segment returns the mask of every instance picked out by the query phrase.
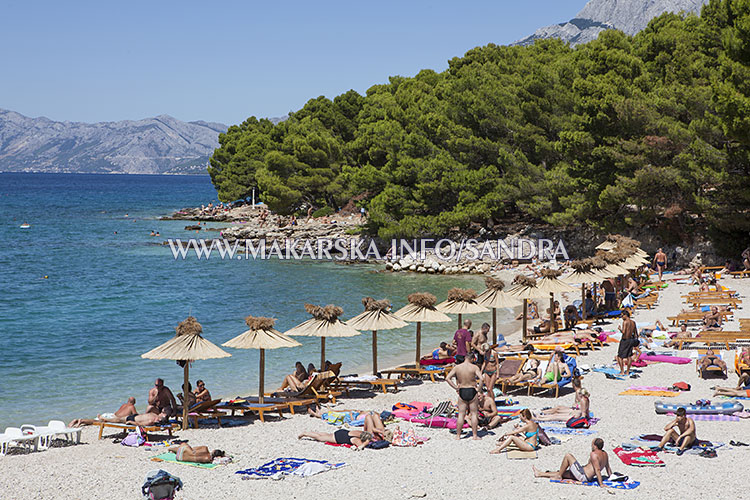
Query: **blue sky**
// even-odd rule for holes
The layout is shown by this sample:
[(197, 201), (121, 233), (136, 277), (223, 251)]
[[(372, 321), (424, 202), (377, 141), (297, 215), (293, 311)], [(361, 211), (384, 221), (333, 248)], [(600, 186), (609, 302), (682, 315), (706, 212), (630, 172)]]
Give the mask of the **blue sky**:
[(382, 0), (378, 2), (334, 1), (312, 2), (264, 2), (242, 1), (202, 2), (165, 0), (114, 2), (6, 0), (1, 10), (0, 33), (0, 106), (29, 116), (72, 121), (110, 121), (168, 114), (180, 119), (238, 123), (250, 116), (281, 116), (302, 106), (309, 98), (324, 95), (331, 98), (352, 88), (363, 94), (371, 85), (384, 82), (392, 75), (410, 76), (425, 68), (445, 70), (448, 60), (474, 47), (491, 43), (506, 44), (532, 33), (538, 27), (569, 20), (584, 6), (587, 0), (458, 1)]

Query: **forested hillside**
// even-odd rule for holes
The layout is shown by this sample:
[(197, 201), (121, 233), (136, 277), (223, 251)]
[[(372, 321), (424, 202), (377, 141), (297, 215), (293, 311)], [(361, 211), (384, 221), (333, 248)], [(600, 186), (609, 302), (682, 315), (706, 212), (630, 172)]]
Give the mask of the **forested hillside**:
[(446, 72), (423, 71), (413, 77), (392, 77), (388, 84), (372, 86), (363, 97), (352, 90), (331, 100), (318, 96), (278, 125), (252, 117), (222, 135), (209, 170), (221, 200), (232, 201), (249, 196), (254, 185), (271, 209), (287, 214), (309, 206), (338, 208), (352, 199), (369, 210), (369, 230), (383, 238), (446, 234), (453, 229), (513, 216), (560, 225), (586, 224), (605, 231), (648, 226), (670, 241), (687, 238), (696, 228), (707, 228), (718, 247), (728, 251), (749, 241), (750, 216), (750, 0), (712, 0), (698, 16), (661, 15), (633, 38), (615, 30), (603, 32), (598, 39), (574, 49), (556, 40), (541, 40), (529, 47), (488, 45), (451, 60)]

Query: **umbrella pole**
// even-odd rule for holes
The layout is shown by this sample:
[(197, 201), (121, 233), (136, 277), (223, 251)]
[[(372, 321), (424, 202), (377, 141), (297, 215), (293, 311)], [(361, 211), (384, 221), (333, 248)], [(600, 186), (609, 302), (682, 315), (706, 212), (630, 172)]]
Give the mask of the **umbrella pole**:
[(492, 343), (493, 345), (497, 343), (497, 325), (496, 312), (496, 308), (492, 307), (492, 325), (493, 329), (492, 338)]
[(586, 285), (584, 282), (582, 285), (582, 318), (585, 322), (586, 318), (586, 305), (585, 301), (586, 289)]
[(325, 360), (325, 337), (321, 337), (321, 360), (319, 370), (322, 372), (324, 370)]
[(372, 334), (372, 346), (373, 366), (373, 375), (377, 375), (377, 331), (373, 329)]
[(183, 395), (184, 396), (183, 403), (183, 409), (182, 430), (186, 430), (188, 426), (188, 395), (189, 373), (189, 361), (185, 359), (184, 372)]
[(462, 327), (462, 315), (460, 312), (458, 315), (458, 329), (461, 329)]
[(260, 360), (259, 383), (259, 404), (264, 404), (264, 377), (265, 355), (265, 349), (260, 349)]
[(416, 352), (415, 367), (419, 367), (421, 356), (421, 322), (417, 322), (416, 329)]
[(551, 291), (550, 296), (550, 332), (554, 333), (556, 331), (557, 323), (557, 319), (555, 314), (554, 303), (554, 295)]
[(526, 341), (527, 331), (527, 299), (523, 299), (523, 311), (522, 332), (522, 338), (524, 342)]

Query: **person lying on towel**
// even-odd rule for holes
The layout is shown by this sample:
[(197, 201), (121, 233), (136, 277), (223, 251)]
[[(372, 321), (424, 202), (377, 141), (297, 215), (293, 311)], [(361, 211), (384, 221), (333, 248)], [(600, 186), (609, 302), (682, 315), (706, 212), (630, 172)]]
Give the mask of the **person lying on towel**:
[(181, 445), (168, 448), (168, 451), (174, 453), (177, 461), (183, 462), (204, 463), (212, 463), (215, 457), (224, 457), (225, 453), (221, 450), (215, 450), (212, 452), (205, 446), (197, 446), (193, 448), (186, 443), (182, 443)]
[(583, 467), (573, 455), (569, 453), (565, 455), (558, 471), (540, 471), (532, 466), (535, 478), (549, 478), (558, 480), (567, 479), (573, 479), (580, 482), (590, 482), (596, 480), (600, 487), (604, 487), (602, 479), (602, 470), (606, 470), (607, 477), (612, 475), (607, 453), (603, 451), (604, 443), (601, 438), (597, 438), (592, 441), (589, 461)]

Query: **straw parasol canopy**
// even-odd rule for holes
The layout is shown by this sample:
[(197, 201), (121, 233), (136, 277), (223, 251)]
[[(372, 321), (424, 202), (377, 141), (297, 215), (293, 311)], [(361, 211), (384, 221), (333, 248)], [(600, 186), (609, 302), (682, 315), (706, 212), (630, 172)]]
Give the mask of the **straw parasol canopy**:
[(499, 308), (514, 307), (521, 304), (521, 300), (510, 296), (502, 291), (506, 284), (501, 280), (487, 275), (485, 282), (487, 289), (477, 297), (477, 303), (485, 307), (491, 308), (492, 312), (492, 325), (493, 329), (492, 338), (492, 344), (497, 344), (497, 327), (496, 310)]
[(427, 293), (412, 293), (407, 298), (410, 303), (393, 314), (406, 322), (416, 322), (416, 366), (419, 366), (421, 354), (421, 323), (426, 322), (450, 322), (451, 320), (447, 315), (437, 310), (435, 305), (437, 300), (434, 295)]
[(185, 397), (183, 403), (183, 413), (182, 428), (186, 430), (188, 421), (187, 416), (188, 411), (187, 398), (189, 378), (189, 363), (196, 360), (222, 358), (232, 356), (201, 336), (202, 327), (193, 316), (188, 316), (184, 321), (180, 322), (176, 328), (176, 336), (161, 345), (141, 355), (144, 359), (166, 359), (175, 360), (182, 364), (184, 373), (183, 393)]
[(528, 301), (529, 299), (546, 297), (547, 293), (540, 291), (537, 287), (537, 283), (535, 279), (519, 274), (513, 279), (513, 286), (506, 290), (506, 293), (510, 296), (519, 299), (523, 301), (522, 335), (525, 341), (528, 319)]
[(301, 346), (301, 344), (295, 340), (274, 329), (275, 319), (271, 318), (247, 316), (245, 322), (249, 328), (249, 330), (222, 344), (223, 346), (241, 349), (260, 349), (259, 374), (259, 403), (263, 404), (264, 398), (264, 380), (265, 358), (265, 350)]
[(448, 314), (458, 314), (458, 327), (461, 328), (462, 318), (462, 314), (472, 314), (490, 311), (486, 307), (482, 306), (477, 303), (478, 296), (474, 290), (470, 289), (454, 288), (448, 291), (448, 299), (435, 307), (441, 312)]
[(380, 300), (376, 300), (370, 297), (366, 297), (361, 300), (366, 311), (345, 322), (347, 325), (358, 330), (372, 330), (372, 338), (373, 374), (377, 375), (377, 331), (404, 327), (408, 324), (390, 312), (391, 304), (387, 299)]
[(329, 337), (352, 337), (362, 333), (338, 319), (343, 312), (341, 307), (330, 304), (323, 307), (310, 304), (305, 304), (305, 310), (314, 317), (306, 321), (285, 332), (285, 335), (292, 336), (312, 336), (321, 338), (321, 363), (320, 368), (322, 369), (325, 363), (325, 339)]
[(542, 278), (537, 281), (537, 288), (541, 291), (549, 292), (550, 300), (550, 306), (551, 316), (550, 331), (552, 332), (556, 331), (557, 323), (557, 317), (555, 313), (554, 302), (554, 293), (574, 292), (578, 289), (558, 279), (562, 275), (562, 271), (551, 269), (542, 269), (541, 272)]

